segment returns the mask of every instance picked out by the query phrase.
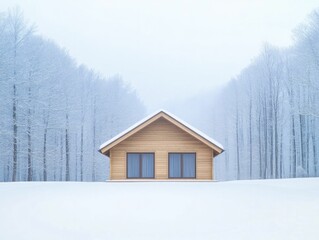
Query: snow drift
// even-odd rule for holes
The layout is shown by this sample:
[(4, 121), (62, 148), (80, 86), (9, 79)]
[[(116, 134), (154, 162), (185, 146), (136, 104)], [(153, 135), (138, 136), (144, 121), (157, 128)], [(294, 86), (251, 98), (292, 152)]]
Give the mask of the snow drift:
[(264, 180), (223, 182), (116, 182), (94, 183), (38, 183), (0, 183), (0, 239), (28, 239), (32, 240), (41, 239), (109, 239), (113, 240), (138, 239), (163, 239), (167, 240), (190, 239), (273, 239), (318, 239), (319, 233), (319, 179)]

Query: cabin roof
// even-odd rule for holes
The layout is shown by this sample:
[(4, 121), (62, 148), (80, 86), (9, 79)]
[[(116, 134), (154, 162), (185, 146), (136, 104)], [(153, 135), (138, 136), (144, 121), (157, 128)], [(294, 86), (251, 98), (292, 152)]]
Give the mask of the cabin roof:
[(131, 136), (130, 133), (134, 134), (134, 133), (139, 131), (161, 117), (163, 117), (183, 130), (191, 134), (198, 139), (210, 147), (216, 152), (215, 156), (223, 152), (224, 150), (223, 146), (219, 142), (208, 136), (199, 130), (195, 128), (179, 118), (165, 110), (161, 109), (148, 116), (137, 122), (133, 125), (102, 144), (100, 146), (99, 150), (102, 154), (109, 155), (109, 150), (120, 142), (124, 141), (127, 137)]

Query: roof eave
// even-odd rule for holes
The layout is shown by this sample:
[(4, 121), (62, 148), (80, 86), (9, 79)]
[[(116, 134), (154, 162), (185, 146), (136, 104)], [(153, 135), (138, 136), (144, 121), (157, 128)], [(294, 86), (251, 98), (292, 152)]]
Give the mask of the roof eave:
[[(139, 127), (152, 119), (157, 120), (155, 117), (161, 114), (165, 119), (170, 121), (172, 121), (166, 118), (168, 117), (189, 130), (198, 136), (199, 136), (200, 139), (196, 138), (201, 141), (208, 146), (215, 152), (218, 153), (214, 156), (216, 156), (220, 154), (224, 151), (221, 144), (217, 142), (217, 145), (215, 140), (211, 141), (211, 138), (204, 134), (200, 131), (191, 126), (187, 123), (173, 115), (161, 109), (138, 122), (129, 128), (125, 131), (115, 136), (111, 139), (100, 146), (99, 152), (104, 155), (109, 156), (109, 152), (111, 148), (113, 148), (112, 144), (126, 135), (135, 130)], [(149, 124), (153, 122), (152, 120)], [(161, 116), (157, 117), (160, 118)], [(105, 151), (102, 150), (105, 149)], [(175, 124), (177, 123), (172, 123)]]

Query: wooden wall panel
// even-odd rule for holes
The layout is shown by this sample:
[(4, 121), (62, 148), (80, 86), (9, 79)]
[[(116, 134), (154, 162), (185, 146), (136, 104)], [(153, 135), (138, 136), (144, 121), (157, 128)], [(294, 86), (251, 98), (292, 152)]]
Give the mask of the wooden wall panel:
[(160, 118), (143, 129), (128, 138), (111, 149), (110, 153), (111, 175), (111, 179), (114, 180), (126, 179), (126, 152), (155, 152), (155, 179), (168, 179), (168, 152), (196, 152), (196, 178), (203, 180), (212, 180), (213, 153), (212, 149), (168, 121), (163, 118)]

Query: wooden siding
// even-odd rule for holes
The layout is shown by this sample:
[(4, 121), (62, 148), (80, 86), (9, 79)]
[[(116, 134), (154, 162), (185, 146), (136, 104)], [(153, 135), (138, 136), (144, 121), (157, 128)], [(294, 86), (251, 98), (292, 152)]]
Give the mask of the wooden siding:
[(189, 134), (198, 140), (202, 142), (214, 150), (213, 155), (214, 153), (213, 157), (223, 152), (223, 149), (218, 146), (211, 141), (208, 140), (200, 134), (180, 122), (166, 113), (162, 111), (161, 111), (143, 122), (124, 133), (120, 133), (123, 134), (119, 136), (115, 139), (107, 143), (105, 146), (100, 148), (100, 152), (105, 155), (110, 156), (110, 149), (111, 149), (118, 144), (133, 135), (152, 123), (161, 118), (165, 119), (175, 125)]
[(155, 152), (155, 179), (168, 179), (168, 152), (196, 152), (196, 179), (205, 180), (209, 180), (213, 179), (212, 171), (213, 161), (213, 150), (203, 143), (170, 122), (163, 118), (160, 118), (141, 130), (115, 146), (110, 151), (110, 167), (111, 175), (110, 173), (111, 180), (117, 180), (126, 179), (126, 152)]

